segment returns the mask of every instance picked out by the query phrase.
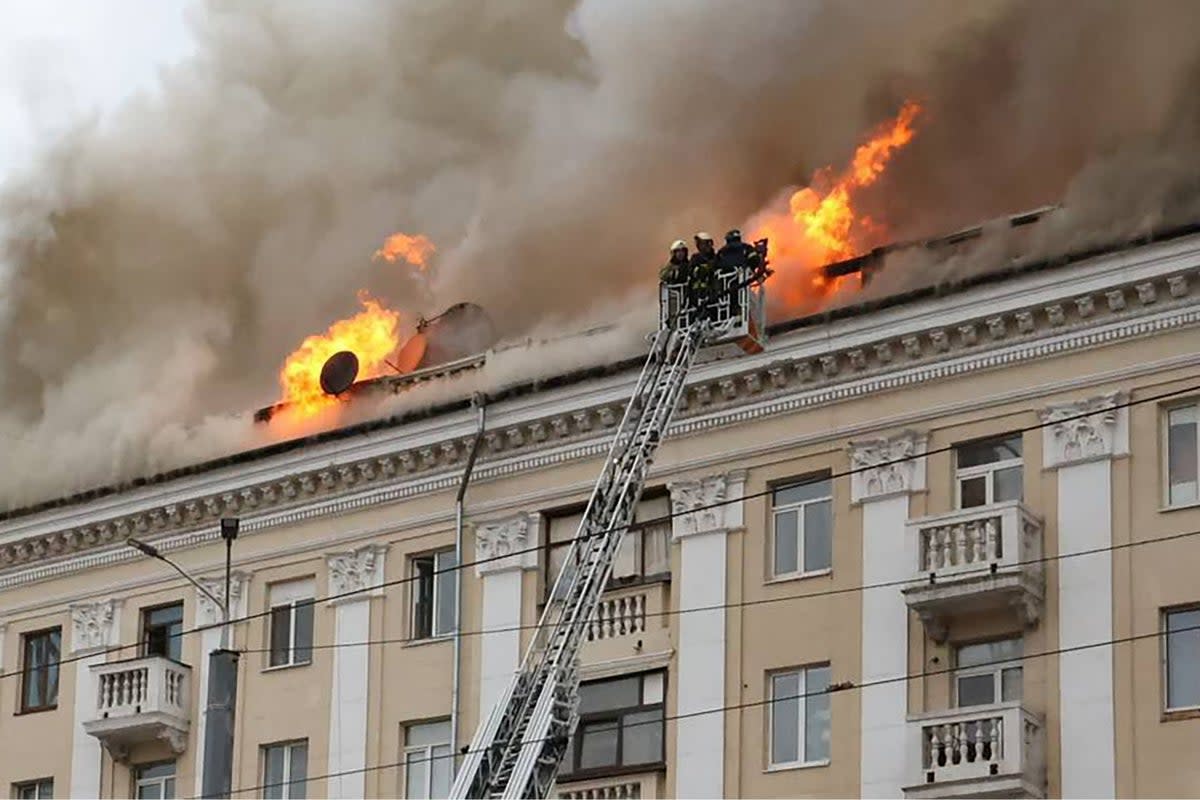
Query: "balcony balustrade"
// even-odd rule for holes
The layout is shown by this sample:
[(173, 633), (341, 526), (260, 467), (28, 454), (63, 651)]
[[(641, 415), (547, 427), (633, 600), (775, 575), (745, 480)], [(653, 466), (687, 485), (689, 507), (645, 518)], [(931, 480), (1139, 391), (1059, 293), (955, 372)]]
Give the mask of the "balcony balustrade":
[(662, 772), (620, 776), (562, 783), (557, 786), (555, 796), (564, 800), (650, 800), (665, 796), (660, 786), (663, 779)]
[(123, 761), (131, 746), (154, 740), (165, 740), (177, 754), (185, 749), (190, 722), (191, 667), (160, 656), (151, 656), (131, 660), (92, 665), (97, 687), (96, 704), (92, 717), (84, 722), (85, 731), (99, 739), (115, 760)]

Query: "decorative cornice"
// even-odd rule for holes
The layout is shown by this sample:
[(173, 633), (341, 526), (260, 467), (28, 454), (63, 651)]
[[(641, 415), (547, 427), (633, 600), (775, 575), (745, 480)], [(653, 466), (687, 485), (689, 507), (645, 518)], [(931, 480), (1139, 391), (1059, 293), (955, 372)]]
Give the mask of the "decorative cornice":
[(925, 487), (926, 458), (910, 458), (925, 453), (928, 437), (913, 431), (906, 431), (893, 437), (856, 441), (849, 444), (851, 469), (856, 470), (851, 473), (851, 499), (854, 504), (894, 495), (923, 491)]
[[(232, 599), (230, 606), (230, 617), (235, 619), (246, 615), (246, 589), (251, 577), (247, 572), (233, 571), (230, 576), (230, 592)], [(197, 605), (197, 625), (214, 625), (222, 621), (221, 609), (205, 594), (197, 589), (196, 593)], [(220, 600), (225, 601), (225, 588), (224, 576), (199, 578), (199, 583)]]
[(668, 483), (673, 516), (672, 520), (673, 536), (676, 540), (699, 534), (731, 532), (743, 527), (742, 498), (746, 473), (743, 469), (730, 472)]
[(72, 656), (109, 647), (117, 643), (118, 621), (121, 602), (112, 599), (72, 605), (70, 609), (71, 617), (71, 640), (70, 651)]
[(516, 570), (537, 568), (538, 554), (533, 548), (537, 545), (541, 517), (535, 513), (522, 512), (496, 521), (478, 523), (475, 527), (475, 541), (476, 575), (481, 576)]
[[(762, 355), (696, 368), (684, 396), (684, 406), (668, 433), (677, 436), (958, 375), (1200, 324), (1192, 268), (1179, 272), (1182, 247), (1130, 266), (1128, 252), (1095, 268), (1013, 279), (991, 294), (1005, 302), (957, 295), (906, 310), (901, 318), (890, 312), (849, 319), (844, 336), (783, 335)], [(408, 441), (411, 448), (352, 458), (367, 447), (342, 445), (320, 451), (326, 466), (304, 469), (314, 458), (293, 458), (294, 471), (252, 463), (244, 468), (246, 480), (273, 473), (268, 480), (240, 487), (229, 483), (240, 475), (224, 478), (227, 487), (210, 495), (182, 496), (179, 488), (135, 494), (140, 500), (108, 499), (92, 508), (50, 514), (47, 522), (21, 521), (11, 527), (44, 531), (57, 514), (88, 521), (0, 544), (0, 588), (66, 572), (81, 552), (98, 551), (87, 563), (117, 563), (112, 546), (135, 534), (189, 546), (213, 540), (220, 516), (241, 514), (244, 532), (349, 511), (450, 488), (455, 485), (472, 436), (471, 426), (439, 423), (439, 430), (454, 431), (447, 439), (383, 438), (385, 442)], [(623, 414), (625, 384), (606, 383), (601, 391), (582, 390), (529, 406), (536, 416), (491, 430), (475, 472), (477, 482), (590, 457), (604, 451), (607, 431)], [(102, 519), (103, 508), (126, 509), (136, 501), (138, 510)], [(1064, 291), (1063, 301), (1052, 302), (1045, 296), (1050, 289)], [(1110, 294), (1116, 290), (1129, 300), (1116, 309)], [(845, 348), (829, 351), (828, 341), (846, 341)], [(16, 574), (13, 568), (35, 563), (39, 566)], [(172, 496), (172, 502), (155, 504), (153, 497)], [(343, 453), (352, 460), (331, 465)], [(599, 394), (606, 399), (580, 407)], [(1081, 296), (1100, 301), (1079, 304)], [(263, 520), (257, 527), (246, 518)]]
[(1043, 428), (1044, 465), (1049, 469), (1083, 462), (1110, 458), (1128, 454), (1128, 408), (1119, 406), (1128, 401), (1128, 395), (1122, 391), (1070, 403), (1050, 406), (1040, 412), (1040, 417), (1047, 427)]
[[(384, 578), (384, 556), (388, 545), (378, 544), (370, 544), (351, 551), (332, 553), (326, 555), (329, 580), (330, 603), (349, 602), (382, 595), (381, 589)], [(348, 593), (349, 597), (338, 597)]]

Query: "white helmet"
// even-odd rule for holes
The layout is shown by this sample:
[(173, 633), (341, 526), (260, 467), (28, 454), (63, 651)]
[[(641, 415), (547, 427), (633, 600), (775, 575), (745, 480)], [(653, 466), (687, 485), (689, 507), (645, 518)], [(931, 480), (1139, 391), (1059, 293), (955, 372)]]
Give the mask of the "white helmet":
[(703, 241), (712, 242), (713, 238), (709, 233), (701, 231), (695, 234), (694, 238), (698, 241)]
[(670, 248), (670, 252), (673, 253), (678, 250), (682, 249), (686, 250), (687, 246), (686, 242), (682, 240), (676, 240), (671, 244)]

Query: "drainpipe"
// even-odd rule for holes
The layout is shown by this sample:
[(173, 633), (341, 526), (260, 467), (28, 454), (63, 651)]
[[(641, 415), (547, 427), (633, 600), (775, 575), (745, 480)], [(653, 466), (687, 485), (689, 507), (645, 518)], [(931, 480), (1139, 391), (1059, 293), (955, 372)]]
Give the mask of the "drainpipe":
[(462, 593), (463, 575), (461, 568), (463, 557), (463, 519), (464, 499), (484, 432), (486, 411), (486, 396), (478, 392), (473, 398), (472, 403), (477, 408), (477, 428), (455, 500), (455, 553), (458, 576), (456, 583), (456, 621), (453, 645), (452, 698), (450, 722), (450, 736), (452, 752), (452, 774), (457, 773), (459, 750), (457, 746), (460, 698)]

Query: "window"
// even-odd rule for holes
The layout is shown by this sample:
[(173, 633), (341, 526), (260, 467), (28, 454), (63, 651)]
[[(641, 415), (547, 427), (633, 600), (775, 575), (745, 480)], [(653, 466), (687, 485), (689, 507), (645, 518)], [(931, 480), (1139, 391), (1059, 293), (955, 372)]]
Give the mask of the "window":
[(819, 477), (776, 487), (772, 494), (772, 575), (776, 577), (817, 573), (831, 568), (833, 519), (832, 514), (831, 481), (828, 477)]
[(1023, 671), (1021, 661), (1023, 646), (1020, 637), (959, 646), (956, 655), (955, 690), (956, 703), (958, 707), (964, 707), (1022, 700)]
[(1167, 412), (1167, 505), (1172, 506), (1200, 502), (1200, 448), (1198, 444), (1198, 423), (1200, 419), (1200, 404), (1171, 408)]
[(57, 707), (59, 675), (59, 663), (61, 652), (61, 628), (30, 633), (23, 635), (23, 654), (21, 710), (25, 712), (51, 709)]
[(182, 641), (183, 603), (178, 603), (142, 611), (142, 656), (161, 656), (177, 661), (181, 661)]
[(412, 639), (425, 639), (453, 634), (456, 625), (457, 581), (456, 557), (454, 551), (445, 551), (412, 558), (413, 591), (412, 600)]
[(53, 797), (53, 779), (47, 778), (33, 781), (18, 783), (13, 785), (13, 797), (17, 800), (46, 800)]
[(134, 767), (134, 776), (137, 800), (172, 800), (175, 796), (175, 761), (163, 761)]
[(1200, 608), (1166, 611), (1165, 616), (1166, 710), (1176, 710), (1200, 708)]
[(268, 800), (301, 799), (305, 798), (308, 754), (307, 740), (271, 744), (263, 747), (263, 797)]
[(404, 777), (406, 798), (444, 798), (448, 796), (453, 776), (453, 761), (451, 754), (449, 720), (407, 725), (404, 732)]
[(270, 645), (269, 666), (274, 667), (290, 666), (310, 663), (312, 657), (314, 596), (315, 584), (312, 578), (271, 585), (269, 592), (270, 618), (269, 627)]
[(956, 489), (959, 508), (968, 508), (1006, 501), (1023, 499), (1023, 481), (1022, 440), (1020, 434), (962, 444), (955, 447), (956, 467)]
[(665, 673), (661, 671), (581, 684), (579, 695), (579, 721), (560, 772), (565, 774), (598, 772), (630, 766), (659, 764), (664, 761), (664, 721)]
[[(633, 523), (624, 536), (613, 565), (609, 586), (615, 586), (668, 576), (670, 572), (671, 523), (669, 495), (661, 494), (642, 498), (635, 510)], [(581, 508), (572, 512), (547, 515), (549, 552), (544, 579), (545, 593), (549, 597), (569, 552), (571, 543), (577, 535), (585, 509)]]
[(826, 691), (830, 684), (830, 665), (824, 664), (770, 675), (770, 766), (775, 767), (813, 765), (827, 763), (830, 758), (831, 707), (829, 695)]

